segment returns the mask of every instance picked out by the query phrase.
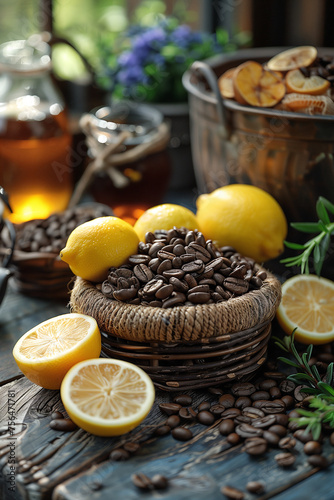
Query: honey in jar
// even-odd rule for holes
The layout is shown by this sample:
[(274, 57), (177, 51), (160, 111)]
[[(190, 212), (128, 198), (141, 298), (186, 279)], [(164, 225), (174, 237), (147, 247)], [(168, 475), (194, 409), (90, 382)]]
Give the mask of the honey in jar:
[(71, 137), (69, 133), (63, 102), (54, 86), (50, 77), (50, 58), (48, 54), (48, 46), (37, 36), (26, 41), (20, 40), (0, 45), (0, 183), (9, 195), (13, 213), (7, 215), (13, 222), (17, 223), (36, 218), (45, 218), (55, 211), (61, 211), (66, 208), (72, 192), (72, 180), (70, 158)]

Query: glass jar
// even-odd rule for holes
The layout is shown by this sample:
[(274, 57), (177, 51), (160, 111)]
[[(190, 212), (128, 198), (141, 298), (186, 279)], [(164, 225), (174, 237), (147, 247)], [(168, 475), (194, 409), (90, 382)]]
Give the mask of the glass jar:
[[(171, 173), (171, 164), (169, 154), (167, 150), (170, 134), (161, 112), (148, 105), (125, 102), (119, 102), (109, 107), (96, 108), (87, 116), (89, 127), (84, 131), (88, 137), (89, 154), (92, 158), (96, 158), (104, 148), (117, 143), (122, 132), (128, 132), (129, 136), (120, 144), (115, 152), (115, 156), (110, 159), (113, 169), (117, 169), (117, 177), (107, 168), (96, 173), (91, 184), (91, 193), (95, 200), (111, 207), (115, 215), (132, 224), (149, 208), (162, 202), (163, 197), (167, 189)], [(122, 155), (126, 159), (131, 151), (132, 161), (122, 161)], [(154, 144), (150, 150), (149, 146)]]
[(54, 85), (50, 73), (51, 67), (50, 48), (37, 34), (26, 40), (16, 40), (0, 45), (0, 183), (8, 193), (13, 211), (8, 216), (12, 222), (18, 223), (35, 218), (47, 218), (51, 213), (66, 209), (72, 192), (72, 178), (70, 160), (71, 137), (62, 99)]

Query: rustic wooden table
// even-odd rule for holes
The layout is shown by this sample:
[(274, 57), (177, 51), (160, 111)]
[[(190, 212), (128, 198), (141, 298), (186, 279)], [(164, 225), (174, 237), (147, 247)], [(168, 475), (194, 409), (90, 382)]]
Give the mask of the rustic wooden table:
[[(69, 433), (52, 430), (49, 426), (52, 410), (64, 411), (58, 391), (44, 390), (29, 382), (19, 371), (11, 355), (12, 348), (16, 340), (26, 331), (40, 322), (56, 315), (68, 312), (66, 301), (59, 302), (36, 299), (16, 293), (11, 286), (0, 309), (0, 417), (1, 421), (0, 450), (1, 477), (0, 498), (4, 500), (39, 499), (66, 500), (93, 500), (159, 498), (166, 500), (198, 499), (215, 500), (224, 497), (220, 491), (222, 486), (229, 485), (244, 491), (246, 500), (257, 499), (293, 500), (302, 499), (333, 500), (334, 479), (332, 466), (325, 470), (319, 470), (308, 465), (300, 441), (296, 447), (296, 461), (293, 467), (284, 469), (277, 466), (274, 458), (279, 450), (273, 448), (263, 456), (253, 458), (241, 451), (242, 445), (230, 446), (218, 431), (219, 420), (209, 427), (196, 423), (189, 424), (194, 436), (190, 441), (184, 443), (177, 441), (170, 435), (156, 437), (153, 431), (167, 419), (159, 410), (159, 403), (173, 400), (173, 394), (158, 392), (154, 407), (144, 422), (130, 434), (116, 438), (95, 437), (80, 429)], [(150, 477), (158, 472), (169, 478), (169, 486), (166, 490), (142, 492), (135, 487), (131, 479), (133, 473), (143, 473)], [(128, 442), (141, 442), (141, 448), (126, 461), (110, 461), (109, 456), (111, 451)], [(259, 480), (265, 484), (265, 493), (260, 495), (246, 493), (246, 483), (250, 480)], [(206, 392), (191, 392), (194, 408), (203, 400), (217, 401), (217, 396)], [(324, 453), (331, 464), (334, 460), (334, 449), (327, 441), (324, 445)]]

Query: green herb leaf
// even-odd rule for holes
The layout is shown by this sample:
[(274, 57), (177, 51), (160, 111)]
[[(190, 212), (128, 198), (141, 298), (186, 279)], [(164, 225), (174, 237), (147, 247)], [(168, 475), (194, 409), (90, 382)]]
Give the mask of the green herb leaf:
[(319, 222), (315, 223), (311, 222), (309, 223), (303, 222), (299, 222), (301, 223), (290, 223), (291, 227), (299, 231), (307, 233), (314, 233), (319, 232), (320, 228)]
[(325, 379), (327, 384), (332, 385), (333, 381), (333, 374), (334, 364), (332, 363), (330, 363), (327, 368)]
[(321, 196), (320, 195), (319, 199), (327, 209), (329, 211), (333, 214), (334, 214), (334, 204), (333, 204), (328, 200), (325, 198)]
[(320, 199), (317, 200), (316, 207), (317, 214), (319, 218), (325, 225), (330, 224), (330, 219), (327, 211), (322, 199), (318, 198)]
[(292, 366), (296, 368), (299, 368), (299, 365), (295, 362), (287, 358), (283, 357), (279, 357), (277, 358), (280, 362), (281, 361), (288, 365)]
[(301, 244), (285, 241), (284, 242), (285, 246), (289, 248), (297, 250), (301, 250), (305, 249), (305, 244)]

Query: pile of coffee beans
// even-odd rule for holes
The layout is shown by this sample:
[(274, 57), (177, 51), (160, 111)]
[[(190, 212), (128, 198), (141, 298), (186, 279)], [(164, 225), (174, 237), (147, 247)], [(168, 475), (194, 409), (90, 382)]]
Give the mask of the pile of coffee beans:
[(206, 240), (202, 233), (196, 230), (190, 231), (184, 228), (174, 228), (168, 231), (161, 230), (147, 233), (145, 242), (139, 243), (138, 254), (130, 256), (128, 263), (117, 268), (111, 268), (107, 280), (97, 286), (106, 297), (131, 304), (167, 308), (175, 306), (220, 303), (233, 297), (242, 295), (253, 289), (259, 289), (262, 285), (267, 276), (265, 271), (256, 269), (255, 261), (239, 254), (231, 247), (216, 248), (211, 240)]
[(91, 204), (86, 206), (77, 206), (59, 213), (55, 213), (45, 219), (34, 219), (16, 227), (17, 235), (15, 249), (26, 252), (38, 252), (58, 254), (65, 246), (68, 238), (73, 229), (82, 224), (97, 217), (112, 215), (111, 210), (103, 205), (95, 204)]

